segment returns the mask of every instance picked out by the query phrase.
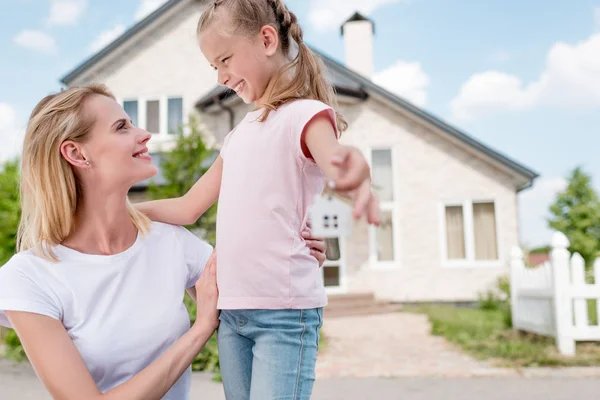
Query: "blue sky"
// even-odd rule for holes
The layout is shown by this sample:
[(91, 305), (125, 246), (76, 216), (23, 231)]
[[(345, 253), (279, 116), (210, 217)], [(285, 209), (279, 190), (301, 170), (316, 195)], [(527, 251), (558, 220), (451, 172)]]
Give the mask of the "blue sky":
[[(581, 165), (597, 179), (600, 172), (600, 135), (597, 131), (600, 117), (600, 0), (545, 1), (541, 0), (460, 0), (288, 0), (288, 5), (298, 16), (304, 28), (306, 41), (343, 62), (343, 45), (338, 25), (356, 9), (368, 14), (376, 24), (374, 57), (375, 71), (374, 79), (490, 146), (539, 172), (541, 176), (534, 187), (520, 195), (521, 235), (523, 242), (532, 245), (548, 242), (551, 237), (544, 220), (550, 200), (564, 185), (564, 176), (577, 165)], [(14, 154), (21, 139), (20, 132), (32, 107), (44, 94), (60, 89), (59, 78), (84, 60), (110, 38), (130, 27), (146, 13), (161, 4), (162, 0), (3, 0), (0, 19), (0, 159)]]

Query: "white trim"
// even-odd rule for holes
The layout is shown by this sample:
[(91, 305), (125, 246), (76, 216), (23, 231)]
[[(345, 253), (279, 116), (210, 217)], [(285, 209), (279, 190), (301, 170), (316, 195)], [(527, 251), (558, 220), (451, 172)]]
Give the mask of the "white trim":
[(182, 124), (186, 133), (188, 119), (183, 106), (184, 104), (184, 97), (181, 95), (175, 95), (171, 96), (165, 95), (154, 95), (150, 96), (126, 97), (116, 99), (122, 108), (125, 101), (137, 101), (138, 105), (138, 127), (147, 131), (147, 101), (159, 101), (159, 132), (149, 132), (153, 135), (152, 144), (158, 145), (174, 141), (176, 136), (176, 135), (168, 133), (168, 99), (182, 99)]
[(138, 100), (138, 128), (146, 130), (146, 104), (147, 98), (143, 97), (139, 97)]
[(383, 269), (383, 270), (400, 268), (400, 204), (399, 200), (400, 196), (400, 185), (397, 184), (398, 158), (398, 146), (373, 146), (367, 148), (365, 156), (370, 167), (372, 168), (372, 152), (375, 150), (390, 150), (391, 154), (391, 179), (393, 187), (392, 190), (392, 201), (386, 201), (380, 202), (380, 211), (390, 211), (392, 220), (392, 232), (393, 260), (381, 261), (377, 260), (377, 253), (376, 226), (369, 226), (369, 264), (372, 269)]
[[(439, 203), (438, 212), (440, 223), (440, 233), (439, 231), (441, 261), (442, 267), (449, 268), (501, 268), (504, 264), (501, 249), (500, 231), (497, 202), (498, 201), (490, 199), (476, 198), (475, 199), (460, 201), (443, 201)], [(498, 258), (497, 260), (475, 260), (475, 254), (473, 208), (476, 203), (494, 203), (494, 212), (496, 235), (496, 247)], [(456, 259), (450, 260), (447, 258), (446, 225), (445, 211), (447, 206), (462, 206), (463, 210), (463, 227), (465, 238), (465, 259)]]
[(160, 97), (159, 102), (159, 134), (162, 135), (168, 134), (168, 97), (165, 95)]

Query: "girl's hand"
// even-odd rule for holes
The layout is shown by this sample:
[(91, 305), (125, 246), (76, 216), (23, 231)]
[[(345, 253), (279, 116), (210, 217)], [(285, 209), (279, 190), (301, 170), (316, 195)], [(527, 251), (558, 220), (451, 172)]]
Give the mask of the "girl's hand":
[(336, 153), (331, 163), (338, 168), (338, 176), (334, 183), (333, 189), (341, 194), (351, 198), (354, 203), (353, 214), (354, 218), (359, 219), (366, 213), (368, 223), (376, 225), (380, 224), (380, 213), (378, 201), (371, 189), (370, 170), (369, 166), (359, 150), (353, 147), (346, 146), (342, 146)]
[(197, 309), (196, 318), (196, 323), (203, 327), (215, 330), (219, 324), (219, 313), (217, 309), (218, 289), (216, 279), (216, 248), (209, 258), (203, 272), (195, 285)]
[(311, 255), (316, 258), (319, 263), (319, 267), (322, 267), (326, 259), (326, 246), (325, 241), (321, 238), (317, 238), (312, 236), (311, 227), (310, 221), (307, 222), (307, 227), (303, 230), (301, 234), (305, 241), (307, 246), (310, 250)]
[(331, 162), (338, 170), (338, 175), (335, 181), (335, 190), (342, 192), (350, 192), (358, 189), (363, 182), (370, 179), (370, 169), (368, 164), (362, 154), (357, 148), (348, 146), (341, 146), (336, 151)]

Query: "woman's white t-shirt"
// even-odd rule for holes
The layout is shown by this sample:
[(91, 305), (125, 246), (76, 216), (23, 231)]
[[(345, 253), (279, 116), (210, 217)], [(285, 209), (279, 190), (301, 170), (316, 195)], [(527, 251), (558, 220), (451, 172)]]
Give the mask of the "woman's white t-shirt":
[[(155, 360), (190, 328), (189, 317), (183, 302), (185, 290), (195, 285), (212, 251), (212, 247), (182, 227), (152, 222), (151, 231), (145, 235), (139, 234), (134, 244), (124, 252), (114, 255), (87, 255), (62, 246), (56, 246), (55, 251), (60, 261), (53, 263), (34, 255), (29, 251), (18, 253), (0, 269), (0, 324), (10, 328), (4, 310), (32, 312), (60, 320), (79, 351), (100, 391), (105, 392), (130, 379)], [(191, 369), (188, 369), (163, 399), (189, 399)]]

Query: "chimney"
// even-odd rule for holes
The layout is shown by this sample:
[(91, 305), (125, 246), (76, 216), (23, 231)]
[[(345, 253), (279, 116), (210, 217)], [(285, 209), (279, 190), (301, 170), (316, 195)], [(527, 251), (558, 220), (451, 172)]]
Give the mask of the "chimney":
[(373, 73), (373, 46), (374, 24), (371, 20), (356, 12), (348, 20), (342, 24), (341, 33), (344, 38), (345, 54), (345, 63), (347, 67), (361, 74), (370, 80)]

